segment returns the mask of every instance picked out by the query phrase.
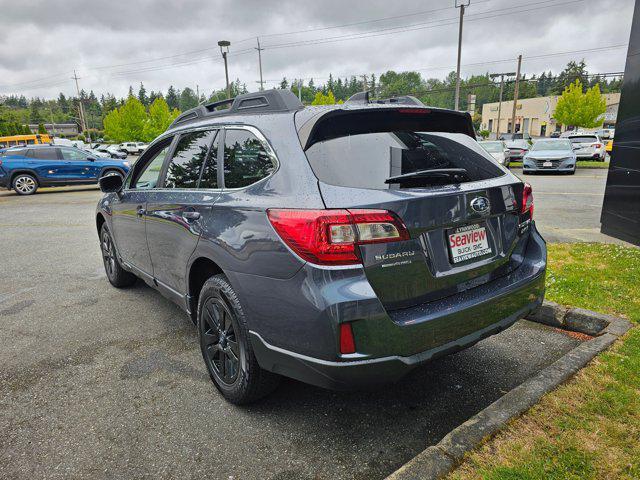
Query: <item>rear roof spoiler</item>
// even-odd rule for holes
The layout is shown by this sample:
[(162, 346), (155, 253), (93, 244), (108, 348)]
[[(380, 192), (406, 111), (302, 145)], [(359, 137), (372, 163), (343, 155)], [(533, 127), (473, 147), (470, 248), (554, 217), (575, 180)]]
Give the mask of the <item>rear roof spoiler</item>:
[(468, 135), (475, 140), (476, 136), (470, 113), (426, 107), (418, 108), (414, 105), (392, 102), (397, 109), (385, 104), (376, 109), (374, 104), (366, 108), (337, 108), (323, 111), (304, 122), (298, 129), (298, 134), (302, 147), (306, 150), (316, 143), (334, 138), (368, 133), (402, 131), (415, 131), (457, 133)]

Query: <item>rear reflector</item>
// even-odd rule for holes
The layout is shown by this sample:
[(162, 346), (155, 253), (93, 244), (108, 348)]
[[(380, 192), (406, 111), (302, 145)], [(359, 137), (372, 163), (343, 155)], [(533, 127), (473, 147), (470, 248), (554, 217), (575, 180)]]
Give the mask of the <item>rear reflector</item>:
[(297, 254), (306, 261), (323, 265), (345, 265), (361, 263), (356, 246), (363, 244), (391, 242), (410, 239), (409, 233), (400, 219), (391, 212), (384, 210), (356, 209), (299, 210), (295, 209), (269, 209), (267, 213), (269, 220), (282, 240)]
[(355, 343), (351, 323), (340, 323), (340, 354), (348, 354), (355, 353)]
[(530, 219), (532, 219), (534, 210), (534, 201), (531, 184), (526, 183), (524, 184), (521, 210), (521, 214), (526, 214), (528, 211)]

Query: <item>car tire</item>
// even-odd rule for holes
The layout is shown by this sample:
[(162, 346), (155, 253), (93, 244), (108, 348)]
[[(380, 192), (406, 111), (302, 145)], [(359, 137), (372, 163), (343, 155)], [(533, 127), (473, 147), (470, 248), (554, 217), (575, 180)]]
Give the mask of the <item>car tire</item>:
[(280, 376), (262, 369), (256, 359), (249, 338), (249, 332), (245, 315), (236, 293), (224, 275), (220, 274), (207, 279), (199, 295), (197, 311), (197, 322), (200, 345), (203, 358), (211, 379), (216, 387), (226, 400), (237, 405), (249, 404), (256, 401), (272, 392), (279, 384)]
[(109, 281), (115, 288), (125, 288), (131, 286), (136, 282), (137, 278), (134, 274), (125, 270), (122, 266), (118, 258), (114, 243), (107, 225), (103, 224), (100, 231), (100, 245), (106, 274)]
[(12, 187), (18, 195), (30, 195), (35, 194), (39, 186), (37, 179), (31, 174), (22, 173), (14, 176), (12, 183)]

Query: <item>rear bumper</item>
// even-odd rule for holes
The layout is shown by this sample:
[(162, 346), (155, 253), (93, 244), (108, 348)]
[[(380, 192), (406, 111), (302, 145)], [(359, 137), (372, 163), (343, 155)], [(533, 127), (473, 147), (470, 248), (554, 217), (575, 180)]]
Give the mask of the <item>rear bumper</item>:
[[(537, 308), (543, 302), (546, 265), (546, 245), (532, 224), (526, 255), (522, 265), (509, 275), (450, 297), (411, 308), (387, 313), (374, 295), (371, 299), (361, 284), (353, 282), (334, 286), (334, 290), (346, 295), (356, 294), (349, 303), (345, 298), (326, 307), (325, 314), (320, 316), (322, 322), (330, 328), (330, 335), (322, 355), (300, 353), (302, 348), (322, 344), (324, 338), (321, 329), (309, 333), (311, 325), (301, 328), (306, 322), (302, 316), (294, 322), (282, 342), (290, 342), (288, 346), (278, 346), (279, 338), (268, 339), (269, 329), (259, 332), (260, 325), (250, 325), (251, 343), (259, 364), (267, 370), (305, 382), (326, 388), (340, 390), (360, 389), (396, 381), (415, 367), (436, 358), (465, 348), (508, 327)], [(341, 357), (337, 353), (336, 325), (344, 321), (352, 322), (358, 353)], [(291, 338), (292, 333), (298, 337), (294, 342)]]

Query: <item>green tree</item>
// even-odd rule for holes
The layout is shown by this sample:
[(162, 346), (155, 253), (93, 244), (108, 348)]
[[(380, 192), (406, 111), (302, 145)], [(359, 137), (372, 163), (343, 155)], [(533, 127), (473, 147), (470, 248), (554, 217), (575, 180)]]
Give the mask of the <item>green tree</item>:
[(178, 94), (179, 94), (173, 86), (170, 86), (167, 92), (166, 99), (168, 105), (170, 109), (174, 109), (179, 107), (179, 101)]
[(43, 123), (39, 123), (38, 126), (38, 131), (37, 129), (38, 134), (46, 134), (48, 133)]
[(149, 99), (147, 95), (146, 90), (142, 82), (141, 81), (138, 94), (138, 98), (143, 105), (146, 106), (149, 104)]
[(104, 128), (106, 135), (116, 141), (141, 141), (144, 137), (143, 131), (147, 120), (147, 114), (144, 106), (135, 96), (130, 96), (122, 107), (112, 110), (104, 119)]
[(560, 123), (569, 126), (588, 128), (594, 128), (602, 125), (604, 118), (603, 114), (606, 112), (606, 99), (601, 95), (599, 85), (596, 85), (590, 88), (584, 93), (582, 83), (578, 78), (573, 83), (566, 88), (559, 99), (553, 117)]
[(310, 104), (315, 105), (332, 105), (336, 103), (334, 95), (332, 91), (329, 91), (326, 95), (319, 91), (315, 95), (314, 101)]
[(184, 111), (195, 107), (199, 104), (196, 93), (191, 88), (187, 87), (182, 90), (179, 96), (179, 100), (178, 105), (179, 110)]
[(143, 137), (144, 141), (151, 141), (167, 129), (171, 122), (181, 113), (177, 110), (170, 111), (168, 104), (163, 98), (158, 98), (149, 106), (149, 117), (143, 128)]

